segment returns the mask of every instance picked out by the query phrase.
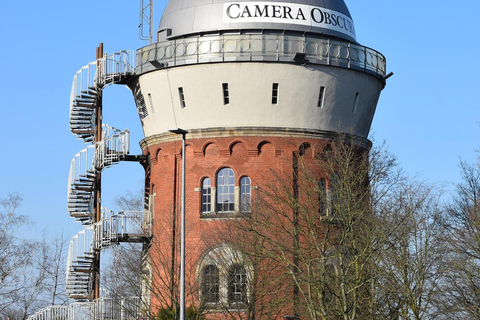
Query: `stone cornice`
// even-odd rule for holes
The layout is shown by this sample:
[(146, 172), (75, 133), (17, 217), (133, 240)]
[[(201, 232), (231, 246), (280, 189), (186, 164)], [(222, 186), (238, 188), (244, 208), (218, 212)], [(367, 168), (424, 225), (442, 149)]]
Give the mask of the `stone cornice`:
[[(215, 127), (217, 128), (199, 129), (188, 129), (188, 134), (186, 135), (186, 139), (203, 139), (223, 137), (250, 137), (257, 136), (261, 137), (298, 138), (330, 140), (337, 140), (343, 136), (346, 139), (355, 141), (355, 144), (366, 149), (370, 149), (372, 144), (370, 140), (362, 137), (347, 135), (329, 131), (305, 129), (276, 128), (270, 127), (238, 127), (234, 128), (222, 127)], [(181, 140), (181, 136), (167, 132), (165, 133), (159, 134), (147, 137), (140, 141), (140, 146), (143, 150), (151, 146), (172, 141)]]

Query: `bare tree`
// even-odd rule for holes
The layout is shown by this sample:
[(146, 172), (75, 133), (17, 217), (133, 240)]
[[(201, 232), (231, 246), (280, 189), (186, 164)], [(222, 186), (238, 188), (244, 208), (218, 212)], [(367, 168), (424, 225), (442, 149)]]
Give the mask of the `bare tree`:
[(440, 193), (433, 187), (425, 183), (404, 179), (401, 183), (397, 184), (388, 197), (384, 199), (378, 207), (381, 219), (378, 227), (384, 229), (386, 237), (375, 263), (376, 287), (376, 316), (380, 319), (400, 319), (407, 320), (432, 319), (439, 315), (438, 303), (441, 299), (441, 285), (445, 270), (445, 259), (446, 247), (444, 243), (444, 236), (445, 230), (442, 224), (443, 210), (440, 201)]
[(20, 232), (22, 228), (31, 224), (30, 219), (26, 216), (20, 215), (16, 213), (23, 200), (21, 196), (17, 193), (10, 193), (7, 198), (0, 200), (0, 296), (0, 314), (13, 305), (18, 299), (22, 291), (28, 288), (23, 278), (24, 274), (19, 270), (31, 264), (34, 251), (34, 243), (20, 237)]
[(470, 164), (464, 161), (460, 161), (460, 170), (462, 181), (456, 185), (456, 191), (452, 200), (447, 209), (448, 215), (447, 225), (449, 229), (447, 240), (452, 250), (449, 256), (449, 271), (446, 278), (445, 289), (446, 297), (445, 302), (446, 308), (445, 313), (451, 314), (454, 317), (465, 319), (480, 319), (480, 170), (479, 163), (475, 164)]
[(65, 276), (66, 272), (66, 256), (68, 245), (68, 239), (64, 236), (63, 232), (52, 237), (45, 234), (42, 242), (43, 252), (43, 256), (38, 258), (38, 265), (45, 273), (45, 278), (43, 286), (42, 300), (45, 305), (65, 305), (68, 301), (68, 297), (66, 293), (66, 280)]
[(257, 200), (252, 206), (252, 214), (230, 221), (231, 227), (226, 229), (227, 237), (234, 240), (232, 244), (243, 252), (252, 268), (248, 305), (246, 309), (247, 319), (270, 319), (280, 316), (292, 316), (304, 319), (371, 319), (374, 294), (372, 290), (373, 278), (373, 262), (386, 237), (383, 230), (377, 227), (373, 214), (373, 194), (384, 196), (398, 179), (395, 170), (395, 159), (387, 152), (372, 150), (370, 154), (350, 141), (342, 140), (315, 149), (325, 150), (323, 154), (313, 154), (309, 145), (302, 145), (291, 161), (293, 171), (273, 172), (272, 184), (259, 189)]

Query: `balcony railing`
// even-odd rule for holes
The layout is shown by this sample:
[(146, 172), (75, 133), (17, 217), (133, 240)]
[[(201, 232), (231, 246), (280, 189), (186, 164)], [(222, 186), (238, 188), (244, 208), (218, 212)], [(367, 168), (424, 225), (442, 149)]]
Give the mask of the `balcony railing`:
[(95, 227), (96, 229), (95, 234), (94, 247), (97, 249), (101, 249), (109, 246), (114, 243), (125, 242), (142, 242), (148, 240), (152, 235), (152, 216), (150, 211), (124, 211), (117, 213), (114, 212), (105, 208), (102, 208), (102, 218), (100, 222), (96, 223)]
[(293, 56), (298, 52), (306, 54), (306, 59), (309, 63), (342, 67), (366, 72), (383, 79), (386, 73), (386, 59), (381, 53), (367, 47), (348, 42), (309, 37), (280, 35), (224, 35), (222, 36), (205, 36), (180, 39), (155, 43), (137, 50), (137, 59), (136, 74), (140, 74), (166, 66), (171, 67), (192, 64), (237, 61), (268, 61), (293, 62)]

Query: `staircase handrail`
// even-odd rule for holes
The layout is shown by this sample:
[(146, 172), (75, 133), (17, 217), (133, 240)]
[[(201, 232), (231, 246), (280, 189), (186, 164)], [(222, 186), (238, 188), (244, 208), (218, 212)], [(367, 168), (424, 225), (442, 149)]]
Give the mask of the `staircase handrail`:
[(70, 319), (70, 313), (71, 307), (69, 306), (54, 305), (52, 306), (48, 306), (42, 309), (41, 309), (34, 314), (28, 317), (27, 320), (49, 320), (66, 319), (64, 320)]
[(77, 233), (71, 240), (69, 244), (69, 248), (67, 256), (67, 275), (69, 271), (70, 271), (74, 261), (76, 261), (79, 257), (83, 257), (87, 253), (94, 253), (93, 242), (94, 230), (94, 226), (88, 226)]
[(68, 197), (69, 195), (74, 183), (80, 179), (80, 177), (85, 176), (88, 171), (94, 172), (95, 168), (95, 153), (96, 145), (90, 145), (80, 151), (73, 157), (70, 168), (68, 180)]
[(130, 153), (130, 134), (128, 128), (123, 131), (104, 124), (102, 132), (103, 132), (103, 137), (101, 141), (97, 143), (97, 148), (96, 161), (95, 165), (98, 169), (102, 169), (107, 166), (109, 166), (116, 162), (120, 161), (121, 157), (122, 157)]
[[(93, 243), (94, 230), (93, 226), (89, 226), (76, 234), (70, 242), (67, 257), (66, 282), (66, 291), (70, 298), (74, 298), (82, 297), (82, 299), (86, 299), (90, 297), (92, 288), (91, 287), (91, 274), (88, 269), (84, 272), (82, 272), (75, 270), (75, 262), (79, 263), (78, 267), (86, 267), (93, 268), (93, 258), (91, 261), (91, 265), (84, 265), (90, 261), (86, 258), (86, 254), (94, 254)], [(78, 281), (84, 282), (85, 288), (81, 288), (84, 290), (79, 292), (78, 285)], [(83, 261), (80, 264), (79, 261)]]
[(73, 79), (70, 97), (70, 114), (73, 108), (75, 100), (80, 96), (82, 92), (85, 92), (92, 88), (99, 89), (106, 85), (120, 82), (135, 73), (135, 56), (132, 50), (122, 50), (122, 51), (105, 56), (89, 63), (78, 70)]
[(133, 50), (123, 50), (112, 54), (106, 55), (100, 59), (100, 64), (99, 62), (100, 70), (99, 81), (101, 85), (104, 85), (112, 83), (116, 83), (123, 80), (124, 78), (134, 74), (135, 70), (135, 55)]

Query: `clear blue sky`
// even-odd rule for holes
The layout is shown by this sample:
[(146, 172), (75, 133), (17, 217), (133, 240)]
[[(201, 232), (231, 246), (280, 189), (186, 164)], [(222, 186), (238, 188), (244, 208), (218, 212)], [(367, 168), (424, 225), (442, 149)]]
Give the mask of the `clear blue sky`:
[[(39, 234), (43, 228), (52, 233), (59, 233), (63, 227), (67, 235), (71, 236), (83, 228), (69, 216), (66, 209), (68, 173), (71, 159), (85, 145), (69, 132), (68, 121), (70, 88), (75, 71), (95, 59), (95, 48), (102, 41), (107, 52), (111, 53), (124, 49), (134, 50), (148, 44), (138, 39), (139, 4), (137, 0), (125, 0), (37, 1), (28, 0), (20, 2), (5, 1), (0, 11), (0, 54), (3, 72), (0, 78), (0, 169), (0, 198), (4, 198), (8, 192), (17, 191), (25, 197), (20, 213), (32, 216), (38, 225), (30, 232)], [(446, 1), (430, 1), (346, 0), (356, 27), (357, 39), (361, 44), (377, 50), (386, 55), (388, 72), (394, 72), (380, 98), (372, 129), (376, 141), (386, 140), (391, 152), (397, 155), (406, 171), (434, 183), (457, 182), (459, 178), (457, 165), (460, 157), (472, 162), (478, 157), (474, 151), (480, 144), (480, 105), (479, 101), (480, 45), (478, 22), (480, 3), (472, 0), (460, 1), (454, 4)], [(118, 128), (131, 130), (132, 154), (140, 154), (138, 142), (143, 136), (131, 92), (122, 86), (112, 86), (105, 89), (104, 108), (104, 122)], [(143, 182), (143, 169), (137, 163), (122, 163), (104, 171), (103, 204), (113, 209), (112, 198), (129, 190), (135, 192), (141, 189)], [(155, 30), (166, 2), (157, 0), (155, 4)]]

